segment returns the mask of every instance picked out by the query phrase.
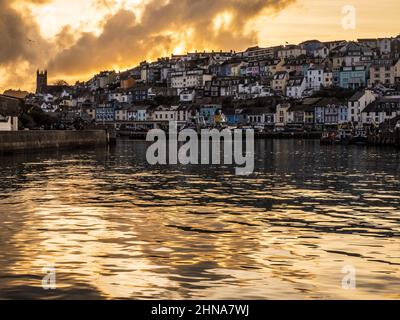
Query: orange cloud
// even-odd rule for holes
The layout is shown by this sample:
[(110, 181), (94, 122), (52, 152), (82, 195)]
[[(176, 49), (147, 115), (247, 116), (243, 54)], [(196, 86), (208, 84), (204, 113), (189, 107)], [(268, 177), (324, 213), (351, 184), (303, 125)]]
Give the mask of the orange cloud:
[[(9, 74), (15, 71), (15, 75), (7, 77), (4, 82), (13, 87), (23, 77), (21, 72), (33, 72), (38, 68), (47, 67), (54, 78), (64, 77), (75, 78), (103, 69), (117, 67), (124, 68), (129, 67), (144, 59), (150, 59), (170, 53), (177, 47), (184, 49), (242, 49), (257, 42), (257, 31), (246, 31), (246, 24), (266, 10), (278, 11), (296, 0), (187, 0), (171, 0), (167, 1), (151, 0), (143, 3), (140, 19), (132, 12), (122, 8), (114, 14), (107, 17), (102, 26), (102, 32), (98, 35), (86, 32), (76, 34), (66, 25), (54, 39), (46, 40), (40, 34), (39, 27), (33, 18), (12, 8), (11, 3), (28, 3), (40, 5), (52, 0), (16, 0), (12, 1), (0, 0), (0, 44), (6, 44), (6, 50), (0, 52), (0, 67), (4, 73)], [(213, 21), (217, 15), (229, 12), (229, 24), (224, 19), (223, 26), (216, 33)], [(116, 1), (106, 0), (98, 0), (96, 5), (112, 7)], [(7, 85), (0, 82), (0, 87)]]

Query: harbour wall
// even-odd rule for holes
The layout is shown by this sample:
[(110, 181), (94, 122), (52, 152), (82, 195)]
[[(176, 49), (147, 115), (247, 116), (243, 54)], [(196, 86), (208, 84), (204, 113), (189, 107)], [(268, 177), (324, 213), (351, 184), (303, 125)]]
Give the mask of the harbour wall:
[(105, 130), (64, 131), (47, 130), (45, 131), (0, 131), (0, 153), (4, 153), (17, 151), (41, 149), (62, 148), (78, 148), (92, 146), (99, 146), (106, 145), (110, 140), (110, 134)]

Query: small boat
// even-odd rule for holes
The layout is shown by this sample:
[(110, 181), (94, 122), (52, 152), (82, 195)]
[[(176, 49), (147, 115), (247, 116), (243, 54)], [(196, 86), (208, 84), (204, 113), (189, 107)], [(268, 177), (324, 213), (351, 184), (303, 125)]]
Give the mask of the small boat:
[(334, 144), (336, 139), (337, 133), (332, 131), (328, 131), (330, 132), (324, 132), (320, 140), (321, 145), (330, 145)]

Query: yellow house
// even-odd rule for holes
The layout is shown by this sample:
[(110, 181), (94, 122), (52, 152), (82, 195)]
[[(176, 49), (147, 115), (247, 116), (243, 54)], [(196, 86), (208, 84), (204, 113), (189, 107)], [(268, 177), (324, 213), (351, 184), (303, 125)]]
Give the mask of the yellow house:
[(274, 76), (277, 72), (284, 71), (285, 71), (284, 65), (285, 61), (284, 59), (270, 59), (263, 62), (262, 73), (263, 75), (272, 76), (270, 75)]
[(283, 94), (286, 94), (286, 89), (288, 82), (289, 78), (289, 74), (288, 73), (284, 71), (280, 71), (275, 74), (273, 79), (272, 88), (275, 91), (279, 92)]

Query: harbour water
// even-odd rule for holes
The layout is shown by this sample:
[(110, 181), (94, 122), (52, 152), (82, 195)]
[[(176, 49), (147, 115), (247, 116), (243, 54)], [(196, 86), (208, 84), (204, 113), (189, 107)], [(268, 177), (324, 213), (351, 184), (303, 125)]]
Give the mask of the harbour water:
[[(235, 176), (234, 166), (149, 166), (145, 158), (147, 144), (143, 141), (119, 140), (116, 146), (108, 149), (69, 151), (45, 151), (0, 157), (0, 298), (87, 299), (303, 299), (367, 299), (400, 298), (400, 155), (395, 149), (351, 146), (320, 146), (319, 140), (256, 140), (255, 173), (249, 177)], [(49, 268), (56, 271), (56, 290), (44, 290), (41, 281)], [(355, 289), (343, 289), (342, 282), (348, 267), (355, 268)]]

